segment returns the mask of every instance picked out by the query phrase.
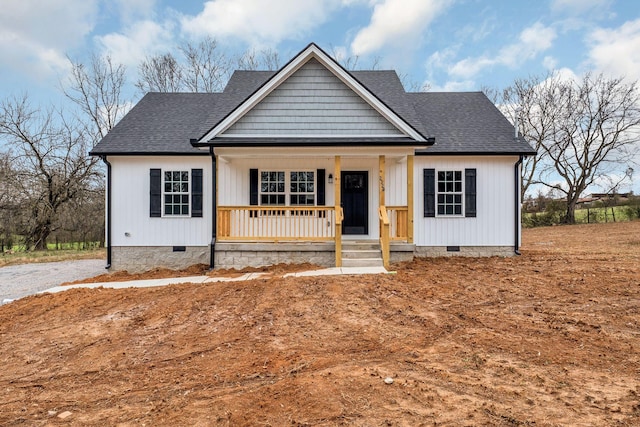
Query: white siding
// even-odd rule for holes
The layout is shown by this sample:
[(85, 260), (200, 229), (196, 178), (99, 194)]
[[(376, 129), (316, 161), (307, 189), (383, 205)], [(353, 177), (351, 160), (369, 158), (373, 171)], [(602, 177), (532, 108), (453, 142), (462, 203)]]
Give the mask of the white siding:
[[(515, 224), (514, 165), (518, 159), (514, 156), (496, 157), (448, 157), (416, 156), (414, 164), (414, 201), (415, 205), (414, 222), (414, 241), (417, 246), (509, 246), (515, 243)], [(423, 211), (424, 198), (423, 193), (423, 171), (426, 167), (438, 170), (463, 170), (469, 168), (477, 168), (477, 214), (476, 218), (452, 217), (425, 218)]]
[(222, 136), (237, 135), (371, 135), (403, 135), (400, 131), (348, 87), (337, 77), (313, 58), (304, 65), (244, 116), (222, 134)]
[(385, 190), (386, 206), (407, 206), (407, 166), (406, 157), (400, 158), (387, 158), (385, 161)]
[[(207, 156), (181, 156), (175, 157), (156, 156), (108, 157), (112, 167), (112, 246), (205, 246), (211, 242), (211, 213), (212, 199), (211, 176), (211, 158)], [(203, 168), (203, 218), (176, 217), (151, 218), (149, 213), (150, 195), (150, 168), (159, 168), (165, 170), (190, 170), (194, 168)]]

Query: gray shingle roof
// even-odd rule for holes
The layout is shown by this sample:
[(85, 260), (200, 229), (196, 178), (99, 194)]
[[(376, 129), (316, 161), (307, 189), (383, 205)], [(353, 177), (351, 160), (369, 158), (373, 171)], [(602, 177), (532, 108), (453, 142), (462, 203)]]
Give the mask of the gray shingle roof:
[[(418, 150), (417, 154), (534, 154), (534, 150), (523, 140), (514, 138), (514, 128), (482, 92), (406, 93), (395, 71), (353, 71), (352, 75), (378, 98), (425, 137), (435, 137), (435, 145), (422, 150)], [(235, 71), (222, 93), (149, 93), (98, 143), (91, 153), (95, 155), (122, 154), (203, 154), (207, 152), (193, 147), (189, 140), (199, 138), (210, 130), (274, 75), (273, 71)]]

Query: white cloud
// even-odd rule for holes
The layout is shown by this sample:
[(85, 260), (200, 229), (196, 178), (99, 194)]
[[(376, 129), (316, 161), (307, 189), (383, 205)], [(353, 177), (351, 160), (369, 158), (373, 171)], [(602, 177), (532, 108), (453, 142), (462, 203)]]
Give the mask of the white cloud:
[(502, 48), (495, 57), (485, 56), (473, 58), (466, 58), (458, 62), (451, 67), (449, 71), (452, 75), (468, 79), (486, 68), (497, 65), (503, 65), (512, 68), (516, 68), (524, 62), (533, 58), (551, 47), (556, 36), (556, 32), (553, 28), (545, 26), (539, 22), (525, 29), (520, 33), (519, 40)]
[(147, 21), (139, 21), (127, 28), (121, 33), (112, 33), (96, 37), (96, 39), (101, 46), (104, 53), (109, 54), (116, 63), (122, 63), (130, 68), (137, 66), (141, 59), (152, 54), (167, 50), (170, 48), (172, 41), (172, 23), (159, 24), (157, 22), (145, 20)]
[(209, 35), (220, 38), (230, 37), (245, 41), (253, 46), (266, 46), (273, 45), (287, 38), (299, 38), (310, 32), (314, 28), (324, 23), (328, 19), (329, 13), (342, 4), (337, 0), (320, 1), (308, 0), (299, 0), (295, 1), (283, 0), (209, 0), (204, 5), (204, 10), (195, 17), (185, 16), (181, 18), (182, 31), (197, 36)]
[(3, 67), (9, 67), (31, 75), (46, 77), (65, 68), (67, 64), (65, 53), (80, 45), (85, 36), (92, 31), (97, 18), (98, 8), (97, 0), (59, 0), (54, 2), (35, 0), (3, 0), (0, 12), (0, 51)]
[(604, 29), (600, 28), (593, 31), (588, 38), (590, 45), (589, 57), (590, 61), (598, 70), (616, 77), (621, 76), (625, 76), (633, 80), (640, 80), (640, 19), (627, 22), (615, 29)]
[(429, 88), (429, 92), (454, 92), (476, 90), (476, 83), (471, 80), (465, 80), (463, 81), (448, 81), (442, 86), (436, 84), (430, 81), (425, 82), (425, 86)]
[(553, 70), (555, 69), (557, 65), (557, 61), (554, 57), (550, 56), (545, 56), (542, 63), (544, 67), (548, 70)]
[(118, 13), (122, 22), (131, 23), (137, 19), (147, 19), (152, 16), (156, 4), (156, 0), (113, 0), (113, 7)]
[(420, 37), (421, 33), (428, 27), (432, 20), (452, 4), (452, 1), (422, 0), (384, 0), (375, 5), (370, 24), (358, 32), (350, 46), (354, 55), (364, 55), (379, 50), (385, 46), (418, 46), (416, 42)]
[(555, 11), (568, 13), (574, 15), (578, 15), (597, 8), (603, 8), (607, 6), (610, 2), (610, 0), (553, 0), (551, 4), (551, 9)]

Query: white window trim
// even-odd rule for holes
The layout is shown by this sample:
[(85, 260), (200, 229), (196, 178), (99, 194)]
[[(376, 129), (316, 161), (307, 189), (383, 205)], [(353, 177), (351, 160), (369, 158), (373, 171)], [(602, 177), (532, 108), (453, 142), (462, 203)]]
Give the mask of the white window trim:
[[(190, 170), (168, 169), (161, 169), (161, 175), (162, 179), (161, 183), (162, 193), (161, 197), (162, 205), (161, 210), (163, 218), (183, 218), (190, 217), (192, 208), (191, 201), (192, 179)], [(182, 173), (186, 171), (187, 175), (188, 192), (165, 192), (165, 172), (178, 172)], [(166, 214), (166, 206), (165, 195), (177, 195), (175, 194), (183, 195), (187, 195), (187, 200), (188, 214)]]
[[(317, 206), (317, 188), (318, 182), (317, 171), (312, 169), (295, 169), (259, 169), (258, 174), (259, 177), (258, 182), (258, 198), (259, 206), (270, 207), (289, 207), (302, 208), (306, 207)], [(291, 177), (291, 172), (309, 172), (313, 173), (313, 177), (314, 191), (310, 193), (293, 193), (290, 191)], [(285, 193), (280, 193), (262, 192), (262, 172), (284, 172), (285, 178), (284, 183)], [(285, 205), (271, 205), (262, 203), (262, 198), (263, 194), (281, 194), (285, 196)], [(293, 205), (290, 203), (291, 199), (291, 195), (310, 195), (310, 194), (314, 196), (314, 205)]]
[[(455, 169), (435, 169), (435, 213), (436, 217), (445, 218), (465, 218), (465, 169)], [(439, 173), (441, 172), (460, 172), (461, 176), (461, 192), (439, 192)], [(461, 195), (461, 214), (439, 214), (439, 208), (440, 204), (438, 200), (438, 196), (442, 194), (443, 195)]]

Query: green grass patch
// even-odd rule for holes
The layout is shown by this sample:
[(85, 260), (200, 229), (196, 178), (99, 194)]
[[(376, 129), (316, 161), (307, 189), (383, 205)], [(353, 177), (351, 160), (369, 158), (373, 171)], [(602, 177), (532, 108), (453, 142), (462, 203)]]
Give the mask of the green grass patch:
[(65, 249), (41, 251), (25, 251), (24, 249), (12, 250), (0, 253), (0, 267), (11, 265), (31, 263), (52, 262), (85, 259), (102, 259), (106, 258), (106, 249), (95, 247), (87, 249)]

